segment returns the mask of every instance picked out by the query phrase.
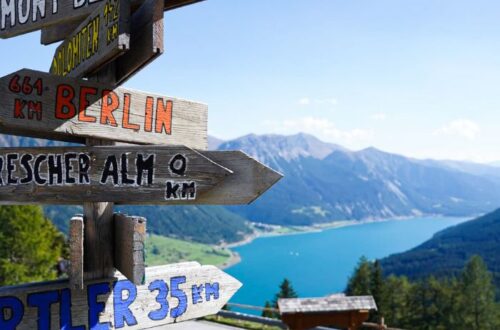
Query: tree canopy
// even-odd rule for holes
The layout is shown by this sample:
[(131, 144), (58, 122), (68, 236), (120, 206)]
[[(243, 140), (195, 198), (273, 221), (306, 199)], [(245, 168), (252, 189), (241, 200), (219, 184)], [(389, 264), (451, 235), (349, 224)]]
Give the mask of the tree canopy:
[(62, 257), (65, 245), (65, 241), (64, 237), (54, 226), (51, 222), (43, 216), (42, 208), (36, 206), (0, 206), (0, 286), (13, 285), (23, 283), (55, 279), (57, 275), (56, 267), (58, 260)]
[(434, 329), (439, 330), (489, 330), (500, 329), (500, 305), (495, 302), (495, 291), (492, 274), (488, 272), (485, 262), (478, 256), (473, 256), (468, 262), (458, 277), (436, 278), (431, 276), (412, 283), (405, 276), (396, 276), (382, 277), (382, 269), (378, 262), (372, 263), (365, 258), (361, 259), (349, 281), (346, 291), (347, 295), (373, 295), (378, 307), (378, 313), (371, 313), (371, 321), (378, 322), (380, 317), (384, 317), (387, 324), (392, 327), (398, 327), (407, 329), (424, 330)]

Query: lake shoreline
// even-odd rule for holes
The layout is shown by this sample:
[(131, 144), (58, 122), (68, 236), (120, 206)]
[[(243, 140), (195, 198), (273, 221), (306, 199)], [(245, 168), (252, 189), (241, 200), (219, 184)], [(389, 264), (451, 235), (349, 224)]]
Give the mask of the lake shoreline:
[[(301, 227), (297, 226), (276, 226), (274, 227), (281, 229), (268, 232), (255, 230), (252, 234), (247, 235), (241, 240), (237, 242), (218, 245), (220, 247), (228, 250), (231, 255), (225, 263), (221, 265), (221, 269), (227, 269), (236, 265), (242, 261), (242, 259), (240, 255), (232, 249), (250, 244), (257, 239), (282, 236), (300, 235), (347, 227), (376, 223), (381, 223), (391, 221), (406, 221), (421, 217), (421, 216), (416, 215), (414, 216), (405, 216), (382, 219), (349, 220), (337, 220), (330, 222)], [(424, 216), (435, 217), (445, 217), (447, 216), (437, 214), (439, 215), (422, 215)], [(466, 219), (470, 217), (462, 217)], [(279, 231), (284, 229), (286, 231)]]
[[(361, 257), (364, 257), (371, 261), (384, 259), (388, 256), (410, 250), (428, 240), (442, 230), (471, 219), (468, 217), (443, 217), (423, 216), (358, 222), (334, 223), (330, 227), (349, 226), (340, 230), (329, 230), (325, 228), (311, 228), (318, 233), (307, 235), (290, 235), (273, 239), (258, 239), (251, 244), (233, 249), (241, 256), (241, 262), (224, 271), (245, 284), (231, 300), (236, 303), (258, 306), (263, 306), (266, 300), (272, 299), (280, 283), (286, 278), (292, 282), (295, 289), (301, 297), (320, 297), (345, 290), (346, 284)], [(349, 227), (365, 223), (365, 226)]]

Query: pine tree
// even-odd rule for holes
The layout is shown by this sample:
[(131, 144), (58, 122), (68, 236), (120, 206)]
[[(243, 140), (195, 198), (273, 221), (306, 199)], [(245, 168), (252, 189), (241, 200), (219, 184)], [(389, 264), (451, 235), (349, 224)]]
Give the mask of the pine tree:
[(265, 317), (269, 318), (273, 318), (275, 317), (274, 313), (275, 314), (272, 310), (273, 308), (270, 302), (268, 301), (266, 301), (263, 312), (262, 311), (262, 316)]
[(0, 206), (0, 285), (11, 285), (29, 282), (40, 281), (55, 279), (57, 275), (56, 268), (57, 262), (61, 258), (65, 244), (64, 237), (54, 226), (50, 221), (44, 218), (41, 207), (36, 206)]
[(379, 261), (377, 259), (373, 265), (371, 272), (371, 277), (370, 290), (372, 295), (374, 299), (377, 304), (378, 310), (370, 312), (370, 319), (375, 322), (380, 321), (381, 316), (385, 315), (384, 305), (382, 303), (382, 297), (384, 293), (384, 281), (383, 272)]
[(276, 294), (275, 299), (277, 303), (278, 299), (285, 298), (297, 298), (298, 296), (294, 289), (293, 288), (290, 281), (289, 280), (285, 278), (281, 284), (280, 285), (280, 291)]
[(372, 295), (371, 285), (372, 283), (372, 266), (370, 262), (364, 257), (361, 257), (355, 270), (353, 274), (349, 280), (348, 285), (345, 292), (348, 296), (355, 296)]
[[(288, 279), (285, 278), (279, 287), (279, 291), (275, 296), (270, 307), (273, 308), (278, 309), (278, 301), (279, 299), (288, 298), (297, 298), (298, 296), (291, 283)], [(279, 313), (271, 311), (270, 313), (266, 315), (267, 317), (278, 318), (280, 318)], [(266, 307), (264, 308), (267, 308), (267, 303), (266, 301)]]
[(385, 311), (383, 315), (387, 324), (397, 327), (412, 329), (409, 318), (412, 313), (409, 304), (413, 286), (405, 276), (397, 277), (392, 275), (385, 279), (383, 295), (378, 307)]
[(495, 303), (495, 289), (492, 282), (492, 275), (489, 273), (485, 264), (481, 257), (477, 256), (473, 256), (466, 265), (464, 270), (461, 275), (460, 280), (460, 284), (461, 298), (459, 303), (458, 314), (461, 318), (460, 322), (461, 326), (459, 329), (483, 330), (495, 329), (496, 316)]

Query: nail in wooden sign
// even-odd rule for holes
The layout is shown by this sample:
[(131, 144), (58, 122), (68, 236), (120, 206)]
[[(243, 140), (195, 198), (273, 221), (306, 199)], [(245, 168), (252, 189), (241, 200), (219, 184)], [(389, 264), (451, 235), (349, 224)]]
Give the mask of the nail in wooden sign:
[(46, 73), (24, 69), (0, 79), (0, 132), (10, 134), (76, 142), (84, 142), (86, 137), (144, 144), (157, 144), (182, 145), (203, 150), (207, 148), (207, 105), (159, 95), (120, 88), (114, 89), (105, 85), (85, 80), (54, 76)]
[(232, 172), (193, 150), (185, 147), (147, 146), (103, 146), (99, 147), (12, 148), (0, 148), (0, 203), (5, 204), (13, 203), (58, 204), (77, 204), (83, 202), (113, 202), (123, 204), (167, 204), (188, 203), (195, 204), (200, 196), (214, 187)]
[(21, 330), (46, 329), (146, 329), (216, 314), (241, 287), (241, 283), (214, 266), (203, 266), (194, 262), (150, 268), (146, 271), (146, 285), (137, 286), (122, 277), (106, 280), (86, 282), (84, 290), (70, 290), (68, 281), (57, 281), (45, 283), (0, 288), (0, 328)]
[(130, 48), (130, 23), (129, 19), (130, 15), (130, 0), (106, 0), (101, 3), (75, 30), (56, 50), (52, 62), (50, 69), (50, 73), (60, 76), (77, 77), (83, 77), (94, 72), (105, 64), (126, 51)]

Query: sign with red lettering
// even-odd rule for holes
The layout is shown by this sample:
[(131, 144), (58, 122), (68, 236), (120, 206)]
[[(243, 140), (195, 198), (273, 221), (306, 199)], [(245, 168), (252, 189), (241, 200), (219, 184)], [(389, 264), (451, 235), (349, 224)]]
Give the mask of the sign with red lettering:
[(0, 329), (30, 330), (35, 329), (147, 329), (216, 314), (241, 287), (241, 283), (229, 275), (213, 266), (202, 266), (195, 262), (191, 262), (151, 268), (146, 269), (146, 284), (138, 286), (122, 277), (111, 279), (104, 279), (85, 283), (84, 290), (71, 290), (68, 280), (0, 288)]
[(61, 76), (76, 77), (80, 78), (93, 73), (105, 64), (112, 60), (126, 51), (130, 48), (130, 4), (129, 0), (106, 0), (101, 3), (89, 17), (83, 21), (67, 39), (56, 49), (50, 69), (50, 73)]
[(77, 142), (83, 142), (87, 137), (134, 143), (147, 144), (183, 145), (188, 147), (203, 150), (207, 148), (207, 105), (159, 95), (120, 88), (114, 89), (105, 85), (85, 80), (54, 76), (46, 73), (23, 69), (0, 79), (0, 133), (19, 135)]
[(201, 196), (216, 186), (233, 172), (217, 164), (194, 150), (184, 147), (154, 146), (101, 146), (97, 147), (10, 148), (0, 148), (0, 204), (16, 203), (77, 204), (83, 202), (113, 202), (121, 204), (195, 204)]

